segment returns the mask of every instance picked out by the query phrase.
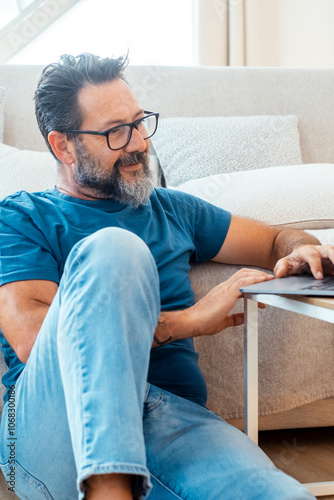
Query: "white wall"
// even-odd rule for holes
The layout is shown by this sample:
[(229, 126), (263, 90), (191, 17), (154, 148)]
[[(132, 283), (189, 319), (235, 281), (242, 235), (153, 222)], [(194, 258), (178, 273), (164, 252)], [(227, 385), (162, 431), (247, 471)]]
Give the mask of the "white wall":
[(334, 67), (334, 0), (245, 0), (245, 35), (246, 45), (245, 64), (251, 66), (275, 66), (298, 67)]

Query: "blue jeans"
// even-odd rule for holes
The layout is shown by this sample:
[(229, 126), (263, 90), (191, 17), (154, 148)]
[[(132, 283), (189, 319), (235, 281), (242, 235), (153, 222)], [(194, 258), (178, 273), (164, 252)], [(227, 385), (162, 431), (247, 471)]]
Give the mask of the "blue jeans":
[[(1, 424), (0, 455), (1, 467), (7, 480), (14, 475), (14, 488), (19, 498), (33, 500), (66, 500), (83, 499), (85, 495), (85, 481), (89, 476), (107, 473), (127, 473), (133, 476), (133, 498), (155, 500), (187, 499), (191, 500), (294, 499), (315, 498), (301, 484), (276, 469), (263, 452), (242, 433), (205, 408), (148, 384), (147, 377), (151, 345), (160, 310), (158, 273), (151, 253), (141, 239), (126, 230), (108, 227), (97, 232), (76, 244), (68, 257), (58, 291), (47, 314), (27, 363), (15, 386), (16, 425), (14, 442), (9, 434), (8, 404), (5, 405)], [(15, 449), (15, 468), (8, 462), (11, 446)]]

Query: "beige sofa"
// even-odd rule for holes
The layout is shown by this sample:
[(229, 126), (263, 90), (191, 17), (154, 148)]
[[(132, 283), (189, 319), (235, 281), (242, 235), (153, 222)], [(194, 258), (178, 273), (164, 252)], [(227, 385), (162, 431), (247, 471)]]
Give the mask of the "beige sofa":
[[(334, 96), (333, 92), (334, 70), (317, 70), (257, 68), (128, 67), (127, 78), (144, 108), (160, 112), (162, 131), (154, 144), (163, 167), (168, 167), (163, 143), (170, 144), (168, 128), (164, 129), (164, 118), (171, 117), (239, 117), (268, 116), (269, 124), (274, 124), (270, 140), (261, 135), (261, 128), (246, 150), (246, 157), (260, 145), (257, 158), (248, 164), (245, 173), (243, 160), (229, 162), (245, 145), (243, 139), (233, 145), (233, 137), (229, 137), (225, 149), (232, 146), (227, 159), (218, 151), (218, 170), (205, 172), (211, 176), (196, 183), (188, 178), (173, 187), (204, 197), (243, 216), (259, 218), (273, 224), (304, 228), (317, 234), (323, 241), (333, 241), (334, 209), (330, 202), (330, 180), (334, 178), (334, 152), (332, 134), (334, 127)], [(268, 309), (260, 313), (259, 366), (260, 428), (269, 429), (334, 425), (333, 397), (334, 393), (334, 326), (315, 320), (307, 319), (291, 313)], [(0, 85), (6, 89), (3, 142), (8, 146), (0, 146), (1, 197), (18, 189), (39, 190), (54, 184), (55, 174), (54, 162), (46, 152), (46, 147), (35, 123), (32, 98), (42, 66), (0, 66)], [(209, 338), (194, 339), (200, 355), (200, 363), (208, 383), (209, 407), (242, 429), (243, 405), (243, 327), (238, 327)], [(237, 270), (238, 266), (225, 266), (213, 263), (192, 266), (191, 277), (196, 299)], [(284, 138), (274, 154), (270, 144), (282, 132), (273, 117), (298, 117), (297, 128), (292, 131), (293, 156), (284, 163), (272, 163), (287, 146)], [(242, 133), (240, 123), (224, 122), (220, 140), (233, 130)], [(265, 204), (261, 206), (260, 193), (266, 197)], [(296, 153), (296, 136), (301, 154)], [(5, 498), (5, 487), (0, 492), (0, 498)], [(190, 139), (185, 139), (184, 144), (191, 148)], [(237, 307), (240, 311), (243, 305), (241, 300)], [(172, 175), (168, 170), (167, 184)], [(247, 126), (254, 132), (251, 121)], [(0, 108), (0, 136), (1, 132), (1, 112)]]

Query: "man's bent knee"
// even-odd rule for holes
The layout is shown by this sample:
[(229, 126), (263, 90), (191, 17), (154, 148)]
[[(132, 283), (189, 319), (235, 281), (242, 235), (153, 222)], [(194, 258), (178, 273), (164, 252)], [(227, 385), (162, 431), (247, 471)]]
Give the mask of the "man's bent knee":
[(110, 277), (110, 273), (116, 276), (119, 272), (123, 277), (125, 269), (128, 278), (135, 280), (137, 275), (140, 281), (143, 277), (143, 272), (146, 276), (151, 274), (156, 282), (158, 279), (158, 275), (155, 262), (149, 248), (143, 240), (130, 231), (115, 227), (109, 227), (97, 231), (91, 235), (79, 241), (73, 248), (67, 259), (66, 267), (70, 267), (74, 262), (81, 267), (87, 266), (90, 274), (99, 275), (106, 277)]
[(117, 253), (121, 259), (123, 256), (133, 257), (139, 254), (146, 253), (150, 255), (150, 251), (148, 247), (141, 238), (139, 238), (136, 234), (124, 229), (116, 227), (107, 227), (99, 230), (82, 240), (77, 244), (84, 250), (98, 253), (99, 257), (103, 256), (107, 257), (113, 254)]

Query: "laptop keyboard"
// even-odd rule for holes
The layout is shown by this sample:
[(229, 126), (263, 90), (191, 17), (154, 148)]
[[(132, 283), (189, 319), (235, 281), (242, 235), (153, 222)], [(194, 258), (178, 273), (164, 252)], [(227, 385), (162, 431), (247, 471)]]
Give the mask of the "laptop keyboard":
[(300, 289), (305, 290), (334, 290), (334, 280), (330, 278), (329, 279), (325, 279), (315, 283), (311, 285), (308, 285)]

